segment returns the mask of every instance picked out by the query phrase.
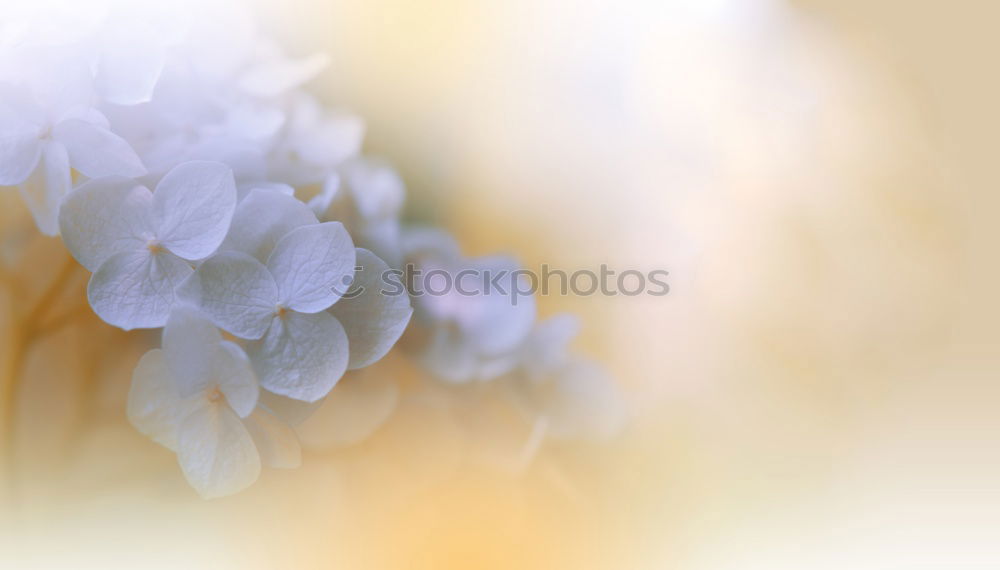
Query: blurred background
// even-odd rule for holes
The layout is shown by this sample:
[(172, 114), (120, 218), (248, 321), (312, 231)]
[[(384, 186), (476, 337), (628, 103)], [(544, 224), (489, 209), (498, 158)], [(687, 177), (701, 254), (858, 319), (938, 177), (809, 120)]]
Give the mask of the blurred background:
[[(581, 568), (715, 570), (1000, 568), (1000, 401), (996, 246), (1000, 241), (994, 135), (1000, 130), (995, 3), (834, 0), (577, 1), (569, 0), (372, 0), (361, 2), (255, 0), (264, 24), (292, 54), (327, 52), (333, 64), (312, 87), (326, 102), (361, 114), (369, 124), (365, 151), (391, 160), (408, 184), (407, 218), (454, 230), (469, 254), (514, 252), (527, 267), (667, 269), (671, 291), (667, 297), (542, 297), (540, 313), (577, 312), (585, 328), (575, 348), (603, 363), (625, 390), (632, 412), (626, 432), (610, 443), (547, 444), (524, 473), (491, 469), (480, 457), (519, 440), (501, 421), (462, 421), (421, 400), (405, 401), (359, 445), (310, 446), (298, 471), (265, 471), (259, 484), (235, 497), (205, 502), (186, 486), (172, 454), (132, 430), (123, 403), (134, 363), (157, 339), (104, 326), (84, 305), (86, 276), (55, 239), (40, 237), (14, 193), (0, 194), (2, 275), (0, 337), (7, 460), (15, 466), (0, 541), (0, 568)], [(409, 364), (390, 357), (380, 372), (405, 379)]]

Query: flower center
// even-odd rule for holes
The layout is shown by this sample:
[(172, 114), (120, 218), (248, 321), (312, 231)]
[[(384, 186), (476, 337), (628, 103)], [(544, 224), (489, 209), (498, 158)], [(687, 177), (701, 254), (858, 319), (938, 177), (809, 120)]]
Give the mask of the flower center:
[(209, 390), (206, 396), (208, 401), (212, 403), (219, 402), (224, 396), (219, 386), (216, 386)]
[(147, 248), (153, 255), (161, 253), (165, 251), (165, 249), (158, 241), (154, 240), (149, 240), (146, 245)]
[(281, 319), (285, 317), (288, 312), (288, 308), (280, 304), (276, 306), (275, 312), (275, 316)]

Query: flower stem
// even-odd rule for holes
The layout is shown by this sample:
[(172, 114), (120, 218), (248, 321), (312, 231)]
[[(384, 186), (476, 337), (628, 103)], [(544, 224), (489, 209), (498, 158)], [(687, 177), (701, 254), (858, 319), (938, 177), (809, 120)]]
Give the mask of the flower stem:
[[(18, 496), (17, 457), (16, 448), (17, 411), (20, 398), (20, 380), (23, 375), (28, 351), (36, 340), (41, 337), (44, 330), (40, 323), (74, 274), (76, 263), (68, 257), (59, 272), (47, 288), (33, 305), (19, 318), (13, 318), (11, 324), (14, 331), (11, 347), (11, 358), (4, 372), (0, 386), (0, 419), (3, 429), (0, 439), (2, 463), (2, 476), (10, 504), (16, 504)], [(11, 315), (17, 315), (17, 299), (12, 287), (8, 300)]]

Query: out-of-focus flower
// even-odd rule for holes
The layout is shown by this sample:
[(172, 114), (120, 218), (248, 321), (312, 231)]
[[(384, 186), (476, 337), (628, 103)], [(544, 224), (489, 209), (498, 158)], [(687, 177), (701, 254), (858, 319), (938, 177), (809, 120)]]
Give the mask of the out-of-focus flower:
[(36, 81), (17, 85), (7, 84), (0, 87), (0, 125), (4, 126), (0, 139), (0, 185), (17, 185), (39, 228), (46, 235), (58, 234), (58, 205), (72, 187), (72, 168), (91, 178), (115, 175), (135, 177), (146, 173), (143, 164), (127, 142), (109, 130), (106, 118), (91, 106), (92, 100), (90, 78), (75, 68), (69, 68), (60, 78), (36, 77)]
[(269, 158), (269, 172), (272, 179), (295, 185), (319, 184), (339, 166), (359, 153), (365, 129), (364, 122), (358, 117), (342, 112), (323, 109), (314, 98), (303, 93), (297, 93), (289, 103), (287, 123)]
[(260, 474), (261, 460), (251, 435), (243, 422), (254, 410), (258, 397), (258, 387), (249, 361), (239, 346), (223, 339), (215, 327), (191, 309), (181, 308), (171, 315), (164, 332), (164, 347), (147, 352), (136, 368), (128, 401), (128, 416), (133, 425), (143, 433), (175, 452), (187, 480), (203, 497), (214, 497), (234, 493), (252, 484)]
[(397, 173), (388, 165), (380, 161), (367, 158), (359, 158), (350, 161), (324, 181), (321, 193), (310, 200), (309, 205), (321, 219), (342, 222), (354, 238), (357, 245), (369, 249), (392, 266), (397, 268), (401, 262), (400, 239), (400, 215), (405, 197), (405, 186)]
[[(432, 234), (424, 234), (426, 239), (406, 238), (409, 259), (414, 260), (421, 273), (413, 278), (413, 295), (419, 321), (426, 329), (427, 342), (421, 357), (429, 369), (441, 379), (451, 382), (463, 382), (496, 378), (512, 369), (517, 363), (516, 351), (530, 331), (535, 318), (535, 300), (533, 295), (518, 293), (529, 290), (522, 275), (518, 275), (519, 265), (512, 258), (497, 256), (470, 259), (455, 255), (446, 240), (434, 240)], [(440, 247), (429, 247), (433, 241), (441, 241)]]
[(366, 249), (356, 248), (357, 269), (351, 284), (351, 296), (341, 299), (328, 310), (343, 324), (350, 341), (350, 352), (349, 369), (359, 369), (370, 365), (384, 357), (404, 332), (413, 312), (408, 295), (398, 274), (392, 273), (385, 261)]
[(560, 315), (538, 324), (524, 343), (518, 369), (509, 378), (513, 398), (530, 423), (542, 422), (546, 435), (558, 439), (608, 439), (621, 431), (627, 416), (625, 400), (611, 377), (596, 364), (570, 354), (566, 348), (579, 328), (575, 318), (569, 315)]
[(228, 231), (236, 204), (236, 190), (230, 167), (212, 162), (189, 162), (176, 167), (161, 180), (154, 193), (130, 179), (118, 177), (101, 178), (84, 184), (66, 199), (60, 215), (60, 225), (65, 243), (74, 257), (94, 274), (88, 287), (88, 298), (96, 313), (107, 322), (125, 329), (159, 327), (164, 325), (175, 300), (174, 288), (193, 271), (189, 262), (205, 258), (216, 250)]

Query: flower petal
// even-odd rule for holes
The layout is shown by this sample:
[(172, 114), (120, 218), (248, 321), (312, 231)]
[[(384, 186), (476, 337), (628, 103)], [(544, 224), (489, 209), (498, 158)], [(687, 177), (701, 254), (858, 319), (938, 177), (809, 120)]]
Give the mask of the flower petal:
[(308, 130), (299, 133), (294, 143), (294, 149), (302, 159), (308, 163), (329, 166), (337, 165), (359, 153), (365, 132), (365, 123), (361, 118), (344, 112), (332, 111), (325, 114), (316, 121), (310, 122)]
[(301, 446), (295, 431), (287, 424), (269, 412), (261, 408), (257, 408), (251, 415), (243, 421), (257, 447), (263, 462), (267, 467), (288, 469), (295, 468), (301, 466)]
[[(456, 316), (480, 351), (489, 355), (497, 355), (517, 348), (530, 333), (535, 320), (536, 312), (535, 296), (531, 295), (516, 294), (516, 291), (529, 291), (529, 284), (525, 276), (515, 274), (521, 268), (516, 261), (506, 256), (491, 256), (471, 260), (469, 266), (477, 271), (479, 276), (473, 289), (477, 294), (466, 298), (474, 301), (474, 306), (466, 307), (470, 312)], [(492, 287), (493, 277), (504, 271), (508, 272), (499, 280), (500, 290)]]
[(274, 415), (282, 421), (294, 427), (299, 425), (313, 414), (320, 406), (323, 400), (318, 400), (314, 402), (305, 402), (276, 394), (267, 390), (261, 390), (259, 405)]
[(43, 145), (38, 136), (39, 127), (25, 121), (20, 120), (16, 117), (10, 117), (0, 108), (0, 121), (4, 128), (0, 133), (0, 186), (15, 185), (24, 182), (35, 168), (40, 158)]
[(303, 314), (291, 311), (280, 317), (275, 317), (264, 338), (247, 349), (262, 387), (275, 393), (308, 402), (313, 402), (325, 396), (343, 375), (349, 359), (348, 340), (343, 328), (336, 318), (327, 313)]
[(388, 165), (378, 160), (363, 158), (350, 162), (344, 169), (345, 181), (354, 198), (356, 207), (360, 216), (369, 221), (395, 219), (402, 207), (405, 196), (405, 187), (399, 175)]
[(59, 122), (53, 129), (53, 138), (65, 146), (69, 154), (70, 161), (74, 168), (90, 178), (117, 175), (135, 178), (145, 174), (146, 170), (136, 153), (126, 141), (105, 128), (80, 119), (70, 119)]
[(214, 371), (214, 378), (225, 395), (230, 406), (239, 417), (247, 417), (255, 408), (258, 400), (259, 392), (257, 381), (248, 358), (241, 347), (230, 341), (222, 341), (217, 350)]
[(117, 252), (143, 249), (152, 235), (152, 226), (149, 218), (151, 209), (152, 195), (149, 190), (130, 179), (121, 177), (105, 177), (84, 183), (67, 196), (60, 207), (59, 222), (63, 240), (73, 257), (90, 271), (95, 272), (104, 260)]
[(357, 248), (357, 266), (361, 268), (355, 275), (350, 291), (357, 294), (344, 296), (329, 310), (342, 324), (349, 338), (350, 361), (349, 368), (354, 369), (365, 367), (381, 359), (392, 347), (403, 333), (413, 313), (408, 293), (401, 287), (395, 290), (386, 281), (390, 267), (383, 261), (367, 249)]
[(267, 265), (278, 285), (280, 302), (293, 310), (305, 313), (315, 313), (326, 309), (340, 298), (341, 294), (345, 293), (353, 278), (356, 254), (352, 241), (342, 224), (334, 221), (320, 224), (300, 227), (293, 230), (279, 240), (267, 261)]
[(137, 251), (124, 251), (113, 255), (103, 262), (97, 272), (93, 274), (88, 286), (88, 298), (93, 309), (103, 320), (125, 330), (161, 327), (165, 325), (175, 300), (175, 288), (194, 271), (185, 261), (167, 252), (153, 253), (144, 249)]
[(459, 331), (453, 327), (438, 327), (433, 330), (432, 337), (421, 358), (424, 365), (441, 380), (458, 383), (469, 381), (477, 375), (479, 362), (476, 353), (466, 337)]
[(219, 403), (199, 407), (185, 418), (178, 429), (177, 442), (178, 459), (187, 480), (203, 498), (214, 498), (236, 493), (246, 488), (257, 480), (261, 467), (260, 456), (249, 433), (237, 415), (226, 405)]
[(107, 101), (121, 105), (133, 105), (145, 102), (150, 100), (164, 64), (165, 57), (162, 40), (121, 25), (113, 34), (107, 35), (104, 39), (104, 46), (97, 68), (95, 80), (95, 89)]
[(395, 381), (388, 375), (375, 373), (373, 369), (350, 374), (337, 384), (323, 402), (322, 407), (298, 428), (300, 439), (308, 447), (321, 448), (356, 444), (364, 440), (386, 421), (395, 409), (398, 402), (399, 389)]
[(176, 390), (174, 378), (167, 367), (164, 352), (159, 349), (153, 349), (144, 354), (133, 372), (132, 381), (128, 396), (127, 415), (130, 422), (139, 431), (160, 444), (172, 450), (177, 448), (177, 429), (180, 421), (194, 409), (195, 401), (182, 399)]
[(178, 165), (165, 175), (156, 188), (153, 195), (153, 212), (158, 230), (157, 237), (168, 250), (185, 259), (194, 260), (206, 257), (216, 250), (226, 236), (236, 205), (236, 188), (232, 170), (222, 162), (192, 161)]
[(244, 73), (239, 82), (240, 87), (256, 97), (267, 98), (275, 97), (308, 81), (316, 76), (328, 63), (328, 57), (324, 54), (314, 54), (297, 60), (276, 57), (269, 61), (261, 62)]
[(262, 262), (266, 262), (277, 242), (290, 231), (298, 227), (318, 223), (316, 217), (304, 203), (293, 197), (274, 190), (253, 189), (237, 207), (230, 230), (219, 249), (223, 251), (231, 250), (244, 252), (255, 257)]
[(603, 440), (613, 437), (621, 431), (627, 418), (626, 401), (613, 381), (602, 369), (590, 362), (578, 359), (572, 361), (544, 381), (522, 381), (515, 384), (517, 401), (532, 421), (539, 416), (548, 420), (548, 435), (557, 439), (580, 438)]
[(71, 175), (68, 155), (65, 148), (59, 143), (50, 141), (43, 146), (40, 160), (31, 174), (19, 187), (21, 194), (33, 216), (40, 231), (47, 235), (57, 235), (59, 231), (58, 214), (60, 202), (71, 188)]
[(190, 306), (178, 303), (171, 311), (162, 334), (162, 345), (167, 365), (176, 381), (181, 397), (190, 397), (210, 387), (213, 381), (218, 351), (223, 338), (214, 324), (198, 310)]
[(262, 337), (271, 323), (278, 301), (278, 288), (265, 266), (249, 255), (238, 252), (224, 252), (207, 259), (178, 289), (178, 296), (201, 310), (218, 326), (241, 338), (256, 339)]
[(521, 367), (530, 377), (539, 378), (566, 365), (569, 361), (569, 354), (567, 349), (571, 341), (580, 332), (580, 323), (578, 318), (571, 314), (560, 314), (549, 318), (535, 325), (533, 330), (521, 350)]

